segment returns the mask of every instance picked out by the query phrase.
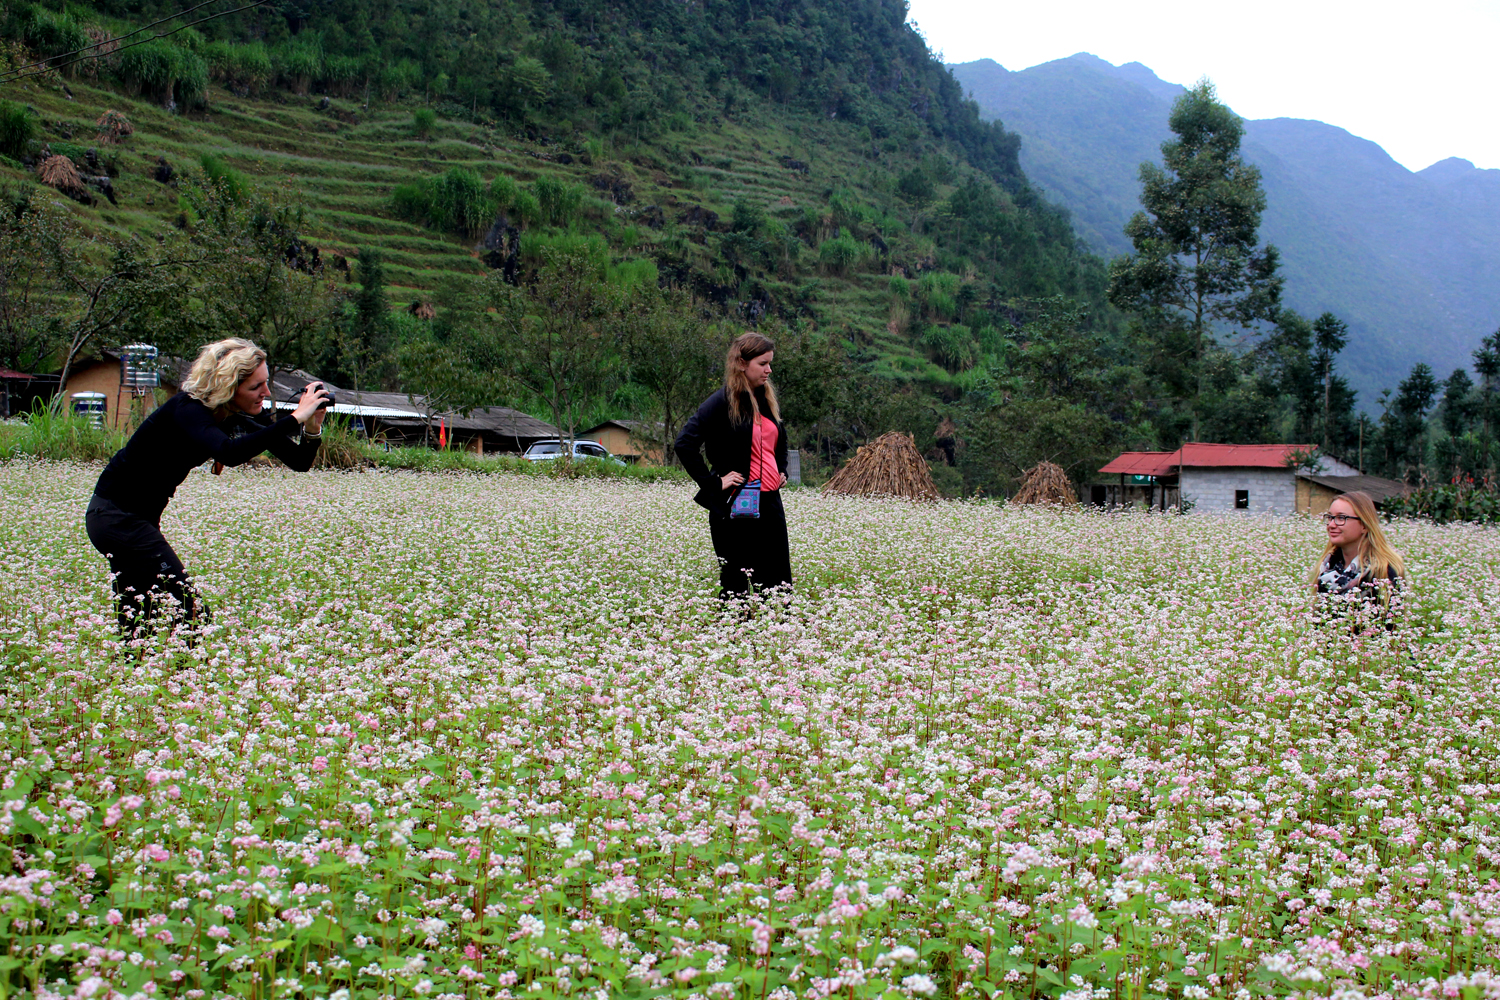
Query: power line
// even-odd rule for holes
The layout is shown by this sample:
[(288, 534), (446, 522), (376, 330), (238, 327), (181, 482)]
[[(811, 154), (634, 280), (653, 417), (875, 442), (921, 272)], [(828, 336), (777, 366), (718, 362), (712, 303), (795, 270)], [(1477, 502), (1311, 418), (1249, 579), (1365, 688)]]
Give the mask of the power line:
[(39, 67), (48, 67), (52, 60), (65, 58), (81, 54), (113, 42), (119, 42), (156, 26), (190, 14), (218, 0), (204, 0), (193, 7), (150, 23), (124, 35), (97, 42), (80, 49), (51, 56), (34, 63), (14, 68), (10, 73), (20, 73), (26, 70)]
[[(22, 72), (26, 67), (11, 71), (14, 75), (7, 78), (0, 78), (0, 84), (13, 83), (43, 75), (49, 71), (61, 69), (74, 64), (91, 59), (98, 59), (167, 37), (192, 26), (260, 6), (265, 5), (270, 0), (255, 0), (255, 2), (226, 11), (200, 18), (182, 25), (169, 31), (159, 33), (150, 37), (136, 41), (107, 53), (96, 52), (81, 56), (59, 65), (50, 65), (51, 59), (46, 61), (47, 65), (40, 63), (30, 65), (33, 67), (42, 66), (34, 72), (28, 73)], [(199, 4), (193, 11), (207, 4)], [(87, 49), (83, 49), (76, 52), (87, 52)], [(173, 20), (168, 18), (164, 20)]]

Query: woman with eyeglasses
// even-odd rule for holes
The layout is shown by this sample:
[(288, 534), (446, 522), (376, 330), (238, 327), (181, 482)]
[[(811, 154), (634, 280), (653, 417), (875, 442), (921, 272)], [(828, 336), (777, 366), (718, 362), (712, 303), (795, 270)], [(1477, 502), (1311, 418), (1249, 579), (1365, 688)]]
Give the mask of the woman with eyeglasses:
[(1405, 569), (1401, 556), (1391, 546), (1384, 533), (1372, 498), (1364, 491), (1352, 491), (1336, 497), (1323, 517), (1328, 539), (1323, 555), (1313, 569), (1313, 586), (1328, 602), (1355, 606), (1355, 610), (1379, 610), (1385, 614), (1387, 628), (1393, 627), (1393, 604), (1399, 596)]

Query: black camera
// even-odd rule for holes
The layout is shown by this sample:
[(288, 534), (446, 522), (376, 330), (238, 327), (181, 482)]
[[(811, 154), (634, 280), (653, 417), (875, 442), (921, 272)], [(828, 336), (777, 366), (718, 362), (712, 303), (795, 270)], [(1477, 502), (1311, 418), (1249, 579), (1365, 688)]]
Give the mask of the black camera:
[[(318, 409), (321, 410), (334, 406), (336, 402), (334, 394), (323, 382), (308, 383), (308, 387), (315, 387), (323, 389), (327, 394), (327, 398), (319, 403)], [(303, 393), (307, 390), (305, 387), (303, 391), (293, 393), (285, 402), (295, 404), (299, 402)]]

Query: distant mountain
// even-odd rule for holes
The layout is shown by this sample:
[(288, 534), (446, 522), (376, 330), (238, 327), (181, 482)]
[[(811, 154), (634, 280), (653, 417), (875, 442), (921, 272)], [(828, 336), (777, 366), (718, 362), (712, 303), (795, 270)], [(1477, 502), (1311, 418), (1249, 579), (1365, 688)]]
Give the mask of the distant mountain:
[[(1247, 121), (1243, 154), (1261, 168), (1268, 201), (1261, 237), (1282, 250), (1289, 305), (1311, 316), (1329, 309), (1350, 323), (1352, 337), (1341, 363), (1361, 393), (1361, 405), (1374, 409), (1380, 388), (1393, 387), (1417, 360), (1429, 362), (1440, 376), (1469, 363), (1480, 338), (1500, 326), (1500, 170), (1480, 170), (1468, 161), (1451, 157), (1414, 174), (1396, 162), (1376, 144), (1321, 122), (1285, 118)], [(1171, 104), (1185, 88), (1163, 81), (1139, 62), (1118, 66), (1084, 53), (1014, 73), (987, 59), (951, 67), (985, 114), (1022, 136), (1021, 165), (1031, 181), (1072, 212), (1076, 230), (1098, 251), (1110, 257), (1130, 249), (1121, 228), (1139, 206), (1138, 167), (1145, 160), (1159, 161)]]

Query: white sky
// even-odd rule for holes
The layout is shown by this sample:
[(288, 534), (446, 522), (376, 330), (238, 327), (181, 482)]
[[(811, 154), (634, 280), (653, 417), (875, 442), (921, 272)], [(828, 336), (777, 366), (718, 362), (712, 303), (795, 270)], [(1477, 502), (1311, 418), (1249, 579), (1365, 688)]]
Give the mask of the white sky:
[(1451, 156), (1467, 158), (1482, 168), (1500, 168), (1500, 64), (1494, 51), (1500, 43), (1500, 0), (1432, 0), (1397, 4), (1386, 0), (1263, 0), (1255, 4), (1168, 0), (1137, 4), (1111, 0), (993, 3), (982, 0), (910, 0), (910, 16), (934, 50), (950, 63), (989, 58), (1014, 71), (1084, 51), (1116, 64), (1140, 61), (1167, 82), (1191, 85), (1205, 75), (1215, 83), (1221, 100), (1247, 119), (1285, 117), (1321, 120), (1379, 144), (1395, 159), (1414, 171)]

